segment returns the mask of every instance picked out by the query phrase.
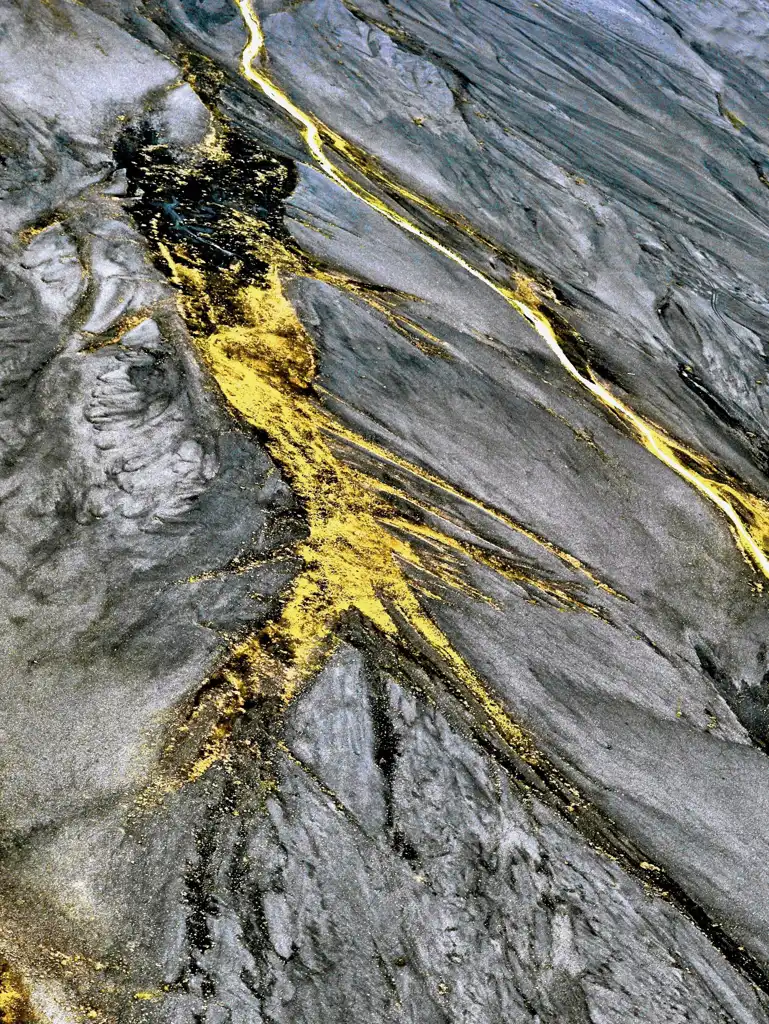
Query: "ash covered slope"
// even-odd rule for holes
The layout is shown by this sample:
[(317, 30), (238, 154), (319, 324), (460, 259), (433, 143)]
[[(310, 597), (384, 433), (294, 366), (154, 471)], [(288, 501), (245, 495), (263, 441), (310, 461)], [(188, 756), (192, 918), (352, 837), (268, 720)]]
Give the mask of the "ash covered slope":
[[(71, 3), (7, 6), (2, 40), (3, 340), (3, 659), (1, 1008), (10, 1018), (194, 1021), (765, 1021), (767, 960), (766, 596), (718, 510), (589, 394), (498, 292), (325, 176), (292, 123), (238, 69), (246, 37), (240, 13), (226, 2)], [(747, 495), (767, 493), (764, 378), (767, 117), (761, 45), (769, 20), (762, 4), (402, 3), (259, 3), (271, 78), (292, 101), (356, 147), (340, 165), (400, 216), (495, 282), (525, 274), (579, 366), (588, 364), (627, 405), (721, 467), (711, 476)], [(280, 617), (319, 552), (303, 480), (280, 425), (218, 392), (186, 282), (196, 270), (213, 330), (239, 326), (236, 285), (264, 290), (276, 269), (314, 348), (303, 390), (276, 390), (349, 438), (335, 463), (397, 490), (407, 529), (446, 529), (466, 585), (412, 566), (424, 610), (459, 661), (432, 647), (409, 620), (390, 636), (354, 602), (333, 624), (337, 648), (286, 708), (269, 671), (245, 686), (228, 651)], [(491, 698), (529, 738), (519, 745), (487, 713)], [(271, 245), (238, 249), (244, 223), (263, 225)], [(206, 188), (178, 175), (208, 152)]]

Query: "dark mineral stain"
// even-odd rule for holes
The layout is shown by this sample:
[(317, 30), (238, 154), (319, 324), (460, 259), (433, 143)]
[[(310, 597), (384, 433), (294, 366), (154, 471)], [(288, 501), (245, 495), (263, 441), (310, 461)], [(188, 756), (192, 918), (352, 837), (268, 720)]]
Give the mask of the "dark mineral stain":
[(726, 670), (720, 665), (716, 653), (703, 643), (698, 643), (695, 648), (702, 670), (732, 710), (755, 744), (765, 751), (769, 750), (769, 671), (766, 671), (758, 683), (750, 685), (742, 681), (732, 679)]
[[(283, 223), (284, 203), (295, 187), (295, 173), (291, 162), (266, 153), (252, 139), (232, 126), (218, 123), (217, 146), (213, 152), (202, 150), (197, 159), (179, 158), (168, 145), (162, 143), (149, 120), (126, 127), (114, 149), (115, 164), (126, 171), (131, 215), (150, 244), (157, 265), (168, 275), (170, 266), (159, 250), (161, 244), (173, 249), (182, 245), (190, 262), (206, 273), (208, 287), (215, 292), (225, 286), (221, 271), (233, 273), (240, 287), (262, 281), (268, 265), (255, 251), (251, 234), (238, 223), (238, 215), (255, 219), (267, 236), (286, 239)], [(232, 289), (231, 284), (218, 302), (219, 312), (226, 314)], [(215, 76), (202, 64), (208, 79), (212, 98), (216, 90)]]

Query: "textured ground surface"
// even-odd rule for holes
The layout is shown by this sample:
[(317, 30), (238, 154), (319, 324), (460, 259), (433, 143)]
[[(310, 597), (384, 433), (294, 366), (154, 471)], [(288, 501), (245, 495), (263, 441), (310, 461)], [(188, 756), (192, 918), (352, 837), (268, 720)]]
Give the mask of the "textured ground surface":
[[(759, 556), (769, 550), (769, 373), (765, 340), (769, 331), (769, 3), (747, 0), (253, 0), (267, 46), (252, 63), (278, 88), (277, 100), (242, 72), (247, 24), (231, 0), (4, 0), (0, 15), (0, 1021), (179, 1024), (556, 1024), (769, 1022), (769, 586)], [(673, 469), (580, 381), (589, 367), (613, 396), (684, 445)], [(576, 377), (502, 293), (511, 284), (556, 330)], [(317, 161), (281, 97), (327, 126), (319, 137), (337, 173)], [(713, 494), (726, 495), (759, 552), (748, 555)]]

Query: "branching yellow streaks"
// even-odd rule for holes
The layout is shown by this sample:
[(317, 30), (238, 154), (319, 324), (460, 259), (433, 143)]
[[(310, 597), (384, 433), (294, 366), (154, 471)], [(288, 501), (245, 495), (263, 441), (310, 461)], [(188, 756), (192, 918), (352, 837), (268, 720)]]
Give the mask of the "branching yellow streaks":
[[(709, 461), (671, 437), (663, 430), (634, 411), (588, 371), (583, 373), (566, 354), (549, 319), (539, 306), (533, 293), (522, 281), (515, 287), (500, 284), (478, 269), (460, 254), (422, 229), (343, 171), (327, 156), (325, 139), (338, 151), (350, 155), (354, 151), (341, 137), (301, 109), (255, 65), (264, 52), (265, 40), (259, 20), (248, 0), (235, 0), (250, 35), (240, 60), (243, 76), (297, 123), (309, 152), (324, 173), (344, 190), (360, 199), (387, 219), (454, 263), (499, 295), (534, 328), (566, 372), (599, 403), (614, 413), (645, 448), (716, 507), (725, 517), (741, 550), (752, 565), (769, 578), (769, 506), (766, 501), (744, 490), (734, 481), (719, 478)], [(394, 185), (396, 192), (430, 210), (430, 205), (401, 186)], [(360, 159), (352, 159), (353, 165), (362, 173), (364, 169)], [(378, 173), (374, 176), (387, 183), (385, 175)], [(477, 242), (478, 237), (471, 229), (469, 233)]]
[[(624, 600), (624, 596), (611, 587), (575, 556), (488, 504), (460, 489), (423, 467), (410, 462), (383, 446), (346, 427), (341, 421), (328, 415), (327, 430), (344, 443), (370, 455), (379, 463), (388, 463), (412, 478), (416, 478), (467, 507), (472, 508), (545, 550), (600, 589), (618, 599)], [(394, 312), (389, 302), (375, 294), (366, 285), (332, 269), (316, 266), (305, 256), (292, 251), (283, 243), (268, 237), (261, 222), (239, 211), (232, 211), (231, 222), (234, 228), (247, 234), (254, 254), (284, 275), (300, 277), (310, 277), (344, 291), (369, 305), (387, 318), (393, 328), (404, 334), (415, 332), (437, 347), (441, 344), (439, 339), (408, 318)], [(403, 498), (423, 510), (445, 519), (447, 514), (404, 493)], [(170, 258), (169, 251), (162, 246), (167, 263)], [(332, 396), (335, 405), (343, 401), (337, 396)], [(383, 493), (387, 493), (387, 485), (379, 483)], [(316, 384), (314, 390), (322, 394), (324, 390)]]
[[(350, 429), (337, 419), (328, 415), (327, 429), (337, 438), (349, 445), (401, 470), (411, 478), (415, 478), (479, 512), (542, 548), (611, 596), (620, 599), (625, 598), (594, 573), (575, 556), (503, 513), (424, 468), (408, 461), (386, 448)], [(362, 283), (332, 269), (316, 266), (305, 256), (292, 251), (283, 243), (267, 236), (263, 223), (239, 211), (233, 211), (230, 216), (231, 227), (247, 235), (254, 254), (284, 275), (311, 278), (342, 290), (369, 305), (387, 318), (393, 328), (405, 334), (411, 331), (418, 333), (437, 347), (441, 342), (408, 318), (393, 312), (389, 302), (374, 293)], [(404, 498), (421, 509), (446, 519), (445, 513), (404, 493)], [(160, 244), (167, 263), (173, 263), (169, 250)], [(332, 396), (335, 403), (342, 402), (337, 396)], [(323, 389), (315, 385), (315, 391), (322, 393)], [(381, 484), (382, 491), (386, 492), (386, 485)]]
[[(301, 681), (317, 670), (333, 648), (335, 630), (344, 614), (358, 612), (385, 635), (394, 638), (408, 629), (438, 655), (501, 735), (521, 756), (534, 763), (538, 756), (528, 736), (507, 715), (424, 610), (417, 596), (420, 576), (439, 586), (477, 594), (464, 577), (461, 565), (471, 559), (531, 591), (535, 589), (560, 607), (590, 610), (559, 585), (539, 579), (482, 549), (400, 516), (371, 476), (342, 462), (329, 443), (332, 418), (312, 394), (311, 386), (315, 371), (313, 345), (283, 293), (277, 268), (271, 267), (264, 287), (244, 287), (237, 293), (237, 324), (198, 334), (195, 342), (230, 406), (265, 436), (267, 449), (284, 470), (304, 508), (310, 533), (295, 549), (302, 565), (278, 617), (269, 623), (260, 636), (246, 639), (232, 650), (230, 663), (238, 668), (224, 676), (229, 692), (213, 699), (218, 722), (187, 778), (197, 778), (225, 757), (229, 728), (250, 693), (258, 692), (266, 678), (280, 677), (283, 699), (290, 700)], [(207, 302), (204, 274), (164, 247), (164, 253), (183, 292), (188, 321), (194, 325), (201, 307)], [(408, 566), (417, 577), (415, 581), (404, 570)]]
[[(532, 586), (532, 577), (524, 571), (508, 564), (502, 559), (474, 544), (462, 541), (434, 529), (425, 524), (417, 523), (396, 516), (390, 517), (381, 516), (381, 521), (391, 528), (400, 529), (406, 534), (420, 539), (424, 542), (432, 545), (442, 553), (448, 548), (473, 560), (494, 571), (510, 581), (527, 586)], [(600, 615), (599, 610), (579, 600), (558, 584), (539, 578), (534, 585), (537, 589), (556, 600), (563, 608), (574, 607), (594, 615)], [(466, 590), (474, 596), (487, 601), (490, 599), (484, 594), (467, 585), (460, 571), (452, 571), (451, 564), (444, 565), (443, 571), (456, 588)]]
[[(493, 519), (511, 531), (524, 537), (529, 541), (545, 549), (573, 570), (585, 576), (592, 584), (622, 601), (625, 597), (603, 581), (575, 556), (519, 523), (499, 510), (464, 492), (422, 467), (418, 467), (380, 445), (357, 434), (337, 421), (329, 421), (329, 431), (347, 443), (374, 456), (380, 462), (389, 463), (407, 474), (418, 478), (445, 494)], [(428, 513), (447, 519), (446, 512), (411, 495), (379, 482), (379, 487), (384, 495), (389, 493)]]

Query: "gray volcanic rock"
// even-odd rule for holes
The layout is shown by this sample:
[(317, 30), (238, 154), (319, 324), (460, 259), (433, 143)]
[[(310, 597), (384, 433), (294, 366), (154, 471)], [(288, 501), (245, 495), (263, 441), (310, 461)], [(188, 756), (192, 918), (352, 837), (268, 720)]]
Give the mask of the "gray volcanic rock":
[[(524, 274), (578, 366), (588, 365), (624, 403), (696, 452), (681, 464), (748, 495), (767, 495), (769, 104), (766, 91), (769, 8), (760, 0), (716, 2), (523, 0), (260, 1), (270, 80), (326, 127), (319, 136), (347, 180), (324, 173), (293, 121), (240, 73), (245, 24), (230, 0), (9, 1), (0, 13), (0, 483), (2, 626), (0, 749), (0, 1013), (3, 1022), (99, 1020), (208, 1024), (381, 1022), (761, 1022), (769, 1020), (769, 829), (767, 592), (720, 509), (598, 402), (493, 285)], [(398, 561), (434, 632), (428, 633), (391, 594), (392, 632), (359, 600), (343, 608), (293, 700), (274, 681), (295, 654), (278, 633), (295, 581), (308, 578), (318, 533), (301, 470), (320, 444), (307, 424), (292, 465), (279, 441), (292, 429), (292, 406), (312, 401), (328, 451), (363, 487), (386, 531), (408, 533), (423, 558)], [(202, 355), (204, 334), (242, 329), (242, 286), (264, 290), (274, 269), (315, 350), (307, 381), (285, 320), (260, 326), (290, 370), (263, 372), (259, 409), (295, 384), (271, 422), (248, 417)], [(249, 642), (267, 652), (255, 680), (242, 665)]]

